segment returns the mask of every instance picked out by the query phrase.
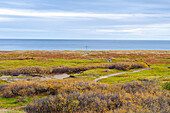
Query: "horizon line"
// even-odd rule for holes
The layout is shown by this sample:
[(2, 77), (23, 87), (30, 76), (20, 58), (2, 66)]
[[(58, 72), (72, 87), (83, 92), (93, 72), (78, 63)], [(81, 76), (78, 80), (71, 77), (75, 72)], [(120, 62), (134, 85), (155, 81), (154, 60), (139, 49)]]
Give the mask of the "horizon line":
[(50, 39), (52, 38), (48, 39), (37, 39), (39, 38), (35, 39), (21, 39), (15, 38), (17, 39), (10, 39), (12, 38), (6, 39), (2, 38), (2, 39), (0, 37), (0, 40), (127, 40), (128, 41), (129, 40), (140, 41), (144, 40), (145, 41), (170, 41), (170, 39), (162, 39), (164, 40), (158, 39), (155, 40), (153, 39), (154, 40), (150, 39), (149, 40), (143, 39), (137, 39), (139, 40), (133, 39)]

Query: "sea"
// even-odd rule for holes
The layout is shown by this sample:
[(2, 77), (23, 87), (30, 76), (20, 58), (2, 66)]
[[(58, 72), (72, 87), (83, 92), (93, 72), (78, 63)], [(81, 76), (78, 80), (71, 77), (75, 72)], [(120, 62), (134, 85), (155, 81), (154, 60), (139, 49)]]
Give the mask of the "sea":
[(54, 39), (0, 39), (0, 51), (4, 51), (21, 50), (48, 50), (46, 51), (58, 50), (62, 51), (65, 50), (69, 50), (73, 51), (80, 50), (119, 50), (170, 50), (170, 40), (80, 40)]

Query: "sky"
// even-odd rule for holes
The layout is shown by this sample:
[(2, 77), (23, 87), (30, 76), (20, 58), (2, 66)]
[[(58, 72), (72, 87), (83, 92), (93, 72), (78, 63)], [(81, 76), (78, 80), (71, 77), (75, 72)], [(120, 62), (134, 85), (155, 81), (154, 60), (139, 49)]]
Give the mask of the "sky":
[(170, 0), (0, 0), (0, 39), (87, 39), (91, 40), (95, 39), (100, 40), (170, 40)]

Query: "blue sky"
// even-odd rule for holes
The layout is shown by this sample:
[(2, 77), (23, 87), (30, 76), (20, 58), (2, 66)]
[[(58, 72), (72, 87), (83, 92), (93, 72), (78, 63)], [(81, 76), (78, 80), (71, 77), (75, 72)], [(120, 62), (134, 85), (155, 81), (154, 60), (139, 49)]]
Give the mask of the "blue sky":
[(170, 40), (170, 0), (0, 0), (0, 39), (90, 39), (125, 40)]

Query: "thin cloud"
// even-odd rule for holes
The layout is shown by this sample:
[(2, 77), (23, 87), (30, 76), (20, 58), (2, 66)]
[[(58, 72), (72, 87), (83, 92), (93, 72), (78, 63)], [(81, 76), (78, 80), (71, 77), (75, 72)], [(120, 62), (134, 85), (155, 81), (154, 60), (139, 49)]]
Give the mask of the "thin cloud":
[(127, 17), (131, 17), (133, 15), (125, 14), (103, 14), (87, 13), (82, 13), (66, 12), (48, 12), (44, 11), (46, 12), (31, 10), (25, 10), (9, 9), (0, 9), (0, 15), (4, 15), (19, 16), (37, 17), (48, 17), (48, 18), (52, 17), (50, 18), (55, 17), (85, 17), (100, 18), (107, 18), (118, 19)]
[(132, 32), (145, 31), (169, 31), (170, 29), (169, 27), (169, 29), (167, 28), (138, 28), (134, 29), (124, 29), (120, 30), (110, 29), (99, 29), (95, 31), (98, 32), (103, 32), (108, 33), (119, 32), (123, 32), (121, 33), (126, 32)]
[(0, 31), (10, 31), (23, 32), (50, 32), (48, 30), (34, 29), (18, 29), (12, 28), (14, 29), (10, 28), (0, 28)]
[(5, 17), (0, 17), (0, 22), (10, 21), (14, 21), (18, 19), (15, 18), (11, 18)]
[(51, 18), (60, 17), (75, 17), (90, 18), (94, 18), (111, 19), (119, 19), (132, 18), (136, 18), (153, 17), (170, 17), (170, 14), (107, 14), (91, 13), (85, 13), (69, 12), (52, 12), (33, 10), (25, 10), (21, 9), (23, 10), (15, 9), (0, 9), (0, 15), (17, 16), (35, 17), (37, 17)]
[(142, 30), (140, 29), (126, 29), (122, 30), (108, 29), (99, 29), (95, 31), (100, 32), (107, 32), (105, 33), (110, 32), (134, 32)]
[(22, 2), (17, 2), (7, 1), (3, 1), (2, 3), (10, 5), (19, 6), (33, 6), (33, 4), (30, 4)]
[(105, 26), (101, 26), (99, 27), (106, 28), (127, 28), (125, 27), (132, 28), (169, 28), (170, 26), (170, 24), (168, 23), (166, 24), (151, 24), (137, 25), (139, 24), (133, 25), (115, 25)]

